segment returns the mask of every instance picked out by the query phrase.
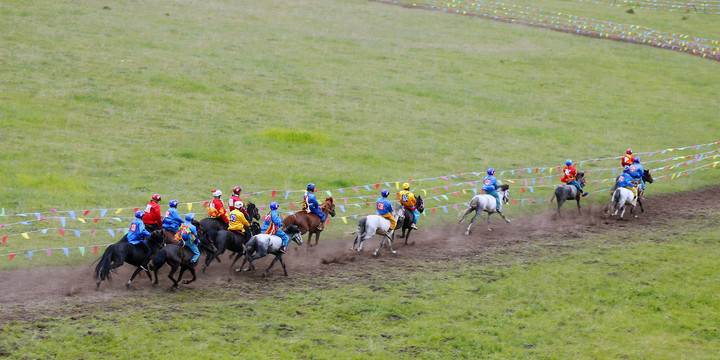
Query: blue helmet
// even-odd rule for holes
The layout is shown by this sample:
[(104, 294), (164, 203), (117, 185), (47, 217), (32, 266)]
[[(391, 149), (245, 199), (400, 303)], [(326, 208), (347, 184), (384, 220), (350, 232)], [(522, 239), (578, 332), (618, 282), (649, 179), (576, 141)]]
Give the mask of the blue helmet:
[(135, 217), (139, 219), (142, 219), (144, 215), (144, 211), (140, 210), (139, 210), (135, 212)]
[(640, 159), (637, 155), (635, 158), (634, 156), (634, 163), (638, 164), (640, 163)]
[(567, 159), (565, 162), (566, 166), (571, 166), (573, 162), (572, 161), (571, 159)]
[(487, 170), (487, 174), (489, 175), (493, 175), (495, 173), (495, 169), (494, 168), (490, 168)]
[(307, 190), (313, 191), (315, 188), (315, 187), (314, 183), (308, 183), (307, 188)]
[(629, 165), (625, 165), (623, 168), (624, 173), (625, 172), (629, 172), (630, 168), (630, 166)]
[(279, 204), (276, 202), (271, 202), (270, 207), (271, 210), (277, 210), (279, 208)]
[(389, 191), (387, 189), (383, 189), (381, 192), (381, 196), (383, 197), (387, 197), (389, 195)]
[(193, 221), (195, 217), (196, 216), (192, 213), (188, 213), (187, 215), (186, 213), (185, 220), (189, 221)]
[(172, 207), (177, 207), (178, 203), (179, 203), (178, 200), (172, 200), (169, 202), (169, 206)]

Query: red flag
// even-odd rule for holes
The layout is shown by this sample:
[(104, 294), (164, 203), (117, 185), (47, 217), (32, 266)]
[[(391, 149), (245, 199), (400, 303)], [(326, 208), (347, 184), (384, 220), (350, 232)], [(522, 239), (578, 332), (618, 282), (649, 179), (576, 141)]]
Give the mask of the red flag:
[(10, 254), (9, 257), (9, 261), (12, 260), (13, 260), (13, 258), (17, 255), (15, 254)]
[(93, 250), (95, 255), (97, 255), (98, 251), (98, 246), (93, 246)]
[(435, 208), (434, 208), (431, 209), (434, 216), (436, 213)]
[(525, 188), (523, 187), (521, 187), (521, 192), (525, 192)]
[(208, 207), (209, 201), (208, 201), (204, 202), (204, 203), (203, 207), (206, 208)]
[(136, 212), (140, 209), (137, 207), (135, 209), (134, 207), (134, 212)]
[(100, 220), (97, 218), (96, 218), (94, 219), (94, 223), (96, 223)]
[(289, 204), (292, 210), (294, 211), (295, 209), (295, 207), (293, 203), (292, 202)]
[(90, 211), (91, 210), (86, 210), (83, 214), (83, 216), (87, 216), (87, 215)]
[(65, 234), (64, 230), (62, 229), (58, 229), (58, 230), (63, 237)]
[(380, 185), (381, 184), (376, 184), (375, 188), (376, 186), (376, 190), (379, 189)]
[(512, 201), (514, 205), (517, 205), (517, 201), (513, 199)]
[(277, 192), (276, 190), (273, 190), (271, 196), (274, 200), (275, 197)]
[(2, 245), (5, 245), (6, 244), (6, 240), (8, 236), (4, 236), (2, 239)]
[(457, 192), (452, 193), (458, 197), (460, 197), (459, 193)]
[(433, 188), (434, 191), (439, 194), (439, 192), (437, 188)]

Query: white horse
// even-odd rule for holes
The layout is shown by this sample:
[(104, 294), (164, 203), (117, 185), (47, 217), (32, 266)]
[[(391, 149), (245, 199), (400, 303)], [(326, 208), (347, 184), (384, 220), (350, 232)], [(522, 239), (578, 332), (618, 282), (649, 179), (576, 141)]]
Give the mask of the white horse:
[[(503, 219), (508, 223), (512, 222), (501, 212), (498, 212), (496, 199), (492, 195), (484, 194), (478, 194), (473, 197), (468, 208), (459, 214), (462, 215), (462, 219), (458, 223), (462, 223), (470, 212), (474, 211), (476, 212), (470, 221), (465, 233), (466, 235), (470, 233), (470, 229), (473, 223), (480, 215), (484, 211), (488, 213), (488, 231), (492, 231), (490, 226), (491, 220), (491, 215), (497, 211)], [(509, 184), (501, 184), (497, 190), (503, 204), (507, 204), (509, 200)]]
[[(355, 250), (355, 246), (359, 243), (358, 252), (362, 251), (364, 241), (372, 237), (377, 234), (383, 235), (383, 239), (373, 253), (374, 257), (387, 240), (391, 251), (394, 254), (398, 253), (392, 248), (392, 240), (391, 236), (394, 231), (389, 231), (390, 225), (390, 221), (378, 215), (366, 215), (358, 219), (358, 228), (354, 231), (347, 234), (350, 235), (356, 234), (351, 250)], [(391, 215), (401, 224), (404, 219), (404, 210), (402, 205), (398, 202), (393, 203)]]
[(615, 210), (612, 216), (617, 215), (618, 211), (622, 208), (622, 211), (619, 218), (623, 218), (624, 213), (627, 207), (631, 205), (630, 213), (636, 218), (638, 217), (634, 212), (636, 201), (632, 199), (634, 198), (634, 194), (631, 190), (621, 187), (616, 189), (613, 193), (612, 200), (607, 213), (608, 215), (614, 207)]
[[(288, 276), (285, 263), (283, 259), (283, 253), (279, 251), (282, 244), (282, 239), (276, 235), (262, 234), (254, 235), (246, 245), (247, 253), (240, 268), (236, 269), (236, 272), (240, 272), (244, 266), (246, 261), (250, 263), (247, 270), (255, 270), (253, 263), (254, 260), (264, 257), (268, 254), (273, 254), (275, 257), (267, 269), (265, 270), (264, 275), (268, 275), (268, 271), (273, 267), (275, 263), (279, 260), (283, 268), (284, 275)], [(298, 227), (294, 225), (290, 225), (285, 231), (292, 241), (296, 242), (300, 246), (303, 244), (302, 235)]]

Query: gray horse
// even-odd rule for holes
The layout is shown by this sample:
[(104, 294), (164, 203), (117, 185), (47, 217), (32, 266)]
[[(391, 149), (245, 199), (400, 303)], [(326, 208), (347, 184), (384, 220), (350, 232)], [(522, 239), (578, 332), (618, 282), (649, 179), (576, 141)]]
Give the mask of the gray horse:
[[(285, 263), (283, 259), (283, 253), (279, 251), (283, 240), (278, 236), (266, 234), (257, 234), (250, 239), (246, 245), (247, 252), (240, 268), (236, 269), (236, 272), (241, 272), (247, 260), (249, 266), (247, 270), (255, 270), (253, 263), (254, 260), (264, 257), (268, 254), (273, 254), (275, 257), (267, 269), (265, 270), (264, 275), (268, 275), (269, 270), (273, 267), (275, 263), (279, 260), (283, 268), (284, 275), (288, 276)], [(303, 244), (302, 235), (299, 228), (295, 225), (290, 225), (284, 230), (292, 241), (296, 242), (300, 246)]]
[[(565, 185), (557, 187), (554, 192), (549, 201), (552, 202), (554, 198), (557, 198), (557, 216), (560, 216), (560, 208), (566, 200), (577, 200), (577, 205), (578, 213), (580, 213), (580, 200), (582, 197), (580, 192), (576, 186), (569, 184), (565, 184)], [(576, 180), (579, 182), (581, 187), (585, 188), (586, 181), (584, 172), (578, 172)]]
[[(497, 211), (497, 204), (496, 200), (492, 195), (484, 194), (478, 194), (473, 197), (468, 208), (459, 214), (462, 215), (462, 219), (457, 222), (462, 223), (470, 212), (474, 211), (476, 212), (466, 230), (465, 234), (468, 235), (473, 222), (478, 218), (480, 214), (484, 211), (488, 213), (488, 231), (492, 231), (490, 224), (491, 220), (490, 218), (493, 213), (498, 212), (503, 219), (508, 223), (512, 222), (505, 217), (504, 213)], [(501, 200), (505, 205), (509, 200), (509, 184), (501, 184), (497, 190)]]
[[(390, 221), (379, 215), (369, 215), (358, 218), (358, 228), (347, 235), (356, 235), (351, 250), (355, 250), (355, 247), (359, 244), (357, 251), (361, 253), (364, 241), (378, 234), (384, 237), (373, 253), (375, 257), (387, 240), (392, 254), (398, 253), (392, 247), (392, 236), (395, 230), (390, 230)], [(404, 223), (404, 206), (398, 202), (393, 202), (391, 214), (396, 220), (398, 224)]]

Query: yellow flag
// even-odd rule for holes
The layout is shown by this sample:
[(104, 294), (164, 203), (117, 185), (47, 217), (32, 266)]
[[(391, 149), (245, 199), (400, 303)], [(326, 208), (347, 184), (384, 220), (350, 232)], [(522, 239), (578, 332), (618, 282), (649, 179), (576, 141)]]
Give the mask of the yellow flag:
[(347, 220), (346, 217), (343, 217), (341, 218), (344, 223), (347, 224)]
[(427, 197), (427, 192), (424, 188), (422, 191), (423, 191), (425, 197), (426, 195)]
[(192, 203), (187, 203), (188, 212), (189, 211), (193, 210), (192, 209)]
[(83, 223), (87, 223), (86, 222), (83, 218), (77, 218), (77, 220)]
[(29, 235), (26, 233), (22, 233), (21, 236), (26, 239), (29, 239)]
[(396, 182), (395, 185), (397, 190), (399, 190), (400, 189), (399, 184), (399, 182)]
[(119, 214), (121, 211), (122, 213), (122, 210), (124, 209), (120, 208), (116, 210), (115, 213), (115, 214)]

